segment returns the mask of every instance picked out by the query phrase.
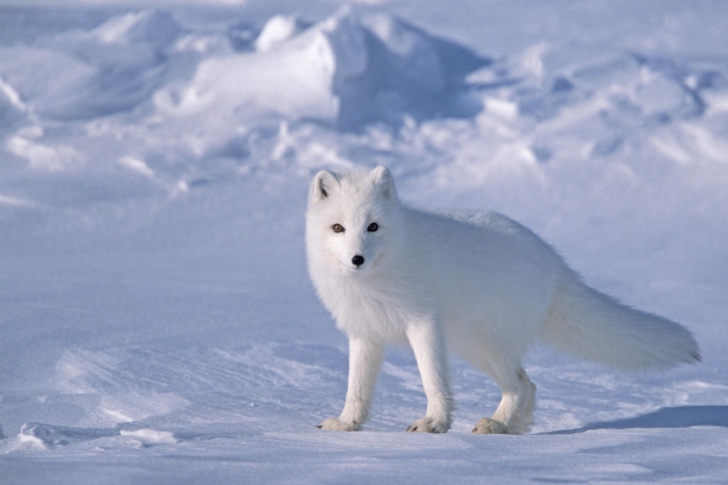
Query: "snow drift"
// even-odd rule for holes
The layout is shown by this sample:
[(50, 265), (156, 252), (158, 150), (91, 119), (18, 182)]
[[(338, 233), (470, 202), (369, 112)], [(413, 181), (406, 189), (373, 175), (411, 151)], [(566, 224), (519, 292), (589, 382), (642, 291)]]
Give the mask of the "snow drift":
[(290, 119), (311, 119), (328, 122), (346, 130), (373, 121), (398, 122), (407, 115), (420, 120), (428, 117), (471, 115), (479, 109), (476, 102), (469, 101), (465, 78), (470, 72), (490, 62), (468, 49), (426, 33), (395, 17), (381, 13), (356, 13), (352, 8), (343, 8), (329, 18), (304, 29), (304, 23), (295, 18), (275, 17), (268, 21), (256, 41), (257, 52), (211, 57), (200, 64), (192, 81), (177, 94), (169, 93), (156, 99), (158, 104), (175, 113), (190, 115), (206, 110), (235, 113), (238, 118), (249, 119), (267, 111)]

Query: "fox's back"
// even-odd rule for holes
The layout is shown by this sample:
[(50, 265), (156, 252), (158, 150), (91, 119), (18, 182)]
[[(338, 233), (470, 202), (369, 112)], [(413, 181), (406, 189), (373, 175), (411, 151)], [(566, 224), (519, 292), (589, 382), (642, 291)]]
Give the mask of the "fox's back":
[(567, 270), (563, 262), (554, 250), (529, 230), (501, 214), (490, 212), (447, 212), (436, 214), (410, 210), (408, 216), (405, 264), (413, 279), (426, 282), (419, 287), (427, 289), (428, 297), (436, 306), (450, 340), (460, 341), (464, 344), (470, 341), (475, 334), (495, 336), (506, 345), (521, 341), (516, 335), (531, 334), (544, 321), (558, 283)]

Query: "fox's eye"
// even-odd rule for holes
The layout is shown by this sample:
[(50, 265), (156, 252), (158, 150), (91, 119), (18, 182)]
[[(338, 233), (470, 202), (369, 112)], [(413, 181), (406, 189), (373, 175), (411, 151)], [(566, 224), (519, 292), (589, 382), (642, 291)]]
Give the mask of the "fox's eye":
[(379, 226), (378, 225), (376, 222), (372, 222), (368, 227), (367, 229), (369, 232), (373, 232), (377, 231)]
[(344, 227), (340, 224), (337, 223), (332, 226), (332, 230), (336, 233), (339, 233), (344, 232)]

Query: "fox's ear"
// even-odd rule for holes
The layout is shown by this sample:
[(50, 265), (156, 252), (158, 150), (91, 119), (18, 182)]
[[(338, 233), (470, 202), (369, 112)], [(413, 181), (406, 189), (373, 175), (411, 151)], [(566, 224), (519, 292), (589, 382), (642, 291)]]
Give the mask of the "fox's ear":
[(387, 199), (397, 198), (393, 176), (387, 167), (381, 165), (372, 170), (371, 174), (370, 174), (374, 182), (380, 189), (383, 196)]
[(314, 202), (323, 200), (329, 197), (339, 184), (338, 177), (334, 174), (326, 170), (321, 170), (315, 176), (311, 184), (309, 198), (310, 202)]

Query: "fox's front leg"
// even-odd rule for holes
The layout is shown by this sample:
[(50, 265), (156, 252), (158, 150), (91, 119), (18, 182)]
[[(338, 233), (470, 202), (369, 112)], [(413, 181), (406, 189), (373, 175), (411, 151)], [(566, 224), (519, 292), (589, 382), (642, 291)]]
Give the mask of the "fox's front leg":
[(360, 430), (362, 424), (367, 418), (373, 395), (376, 381), (382, 362), (384, 347), (382, 343), (370, 340), (350, 337), (349, 342), (349, 369), (348, 386), (345, 405), (340, 416), (327, 418), (317, 428), (328, 430), (355, 431)]
[(420, 432), (443, 433), (449, 430), (451, 421), (452, 400), (449, 385), (449, 372), (444, 337), (441, 329), (435, 321), (415, 322), (408, 327), (407, 336), (414, 353), (421, 376), (424, 390), (427, 397), (427, 409), (426, 416), (416, 421), (406, 429), (411, 432)]

